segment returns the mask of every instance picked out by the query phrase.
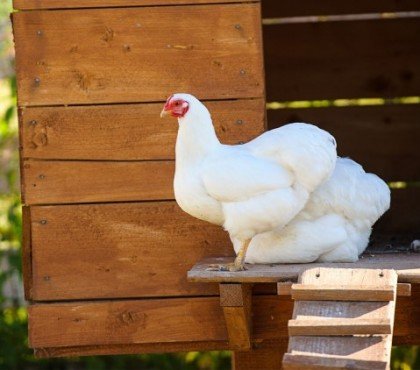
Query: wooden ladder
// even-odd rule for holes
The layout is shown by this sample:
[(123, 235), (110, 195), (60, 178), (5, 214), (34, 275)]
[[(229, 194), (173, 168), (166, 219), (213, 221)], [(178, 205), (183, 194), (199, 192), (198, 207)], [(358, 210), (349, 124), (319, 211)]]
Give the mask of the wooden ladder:
[(292, 297), (295, 301), (292, 321), (288, 322), (289, 338), (288, 352), (283, 356), (283, 369), (355, 369), (384, 370), (389, 369), (397, 287), (397, 273), (393, 270), (360, 269), (322, 268), (307, 269), (300, 275), (298, 284), (293, 284), (291, 288)]

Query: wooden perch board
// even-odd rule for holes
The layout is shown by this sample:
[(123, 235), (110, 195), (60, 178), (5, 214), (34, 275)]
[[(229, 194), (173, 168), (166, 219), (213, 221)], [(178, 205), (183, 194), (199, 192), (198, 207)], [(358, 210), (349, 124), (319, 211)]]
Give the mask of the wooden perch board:
[(215, 264), (228, 263), (232, 262), (232, 258), (212, 258), (206, 259), (196, 264), (188, 273), (188, 280), (194, 282), (225, 282), (250, 283), (275, 282), (291, 280), (297, 280), (300, 273), (310, 268), (321, 268), (328, 267), (343, 268), (351, 270), (359, 268), (368, 269), (393, 269), (397, 272), (399, 281), (402, 282), (420, 283), (420, 253), (396, 253), (394, 254), (380, 254), (373, 256), (365, 255), (358, 261), (354, 263), (332, 263), (290, 264), (284, 264), (258, 265), (246, 264), (247, 270), (239, 272), (215, 272), (206, 270), (209, 264)]

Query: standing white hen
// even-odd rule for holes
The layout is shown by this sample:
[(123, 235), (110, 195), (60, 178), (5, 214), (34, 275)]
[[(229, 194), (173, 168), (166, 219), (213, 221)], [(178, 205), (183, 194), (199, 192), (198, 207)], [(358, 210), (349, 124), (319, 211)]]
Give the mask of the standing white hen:
[(265, 133), (246, 144), (234, 146), (221, 144), (216, 136), (209, 111), (197, 98), (187, 94), (175, 94), (168, 99), (160, 116), (169, 115), (178, 118), (179, 128), (176, 146), (176, 169), (174, 183), (175, 197), (179, 205), (184, 211), (197, 218), (223, 226), (237, 246), (237, 255), (234, 264), (211, 266), (212, 269), (235, 271), (243, 270), (247, 249), (252, 239), (255, 235), (282, 228), (288, 224), (304, 207), (313, 191), (330, 176), (335, 166), (336, 158), (336, 144), (334, 138), (328, 133), (312, 125), (301, 123), (290, 124)]

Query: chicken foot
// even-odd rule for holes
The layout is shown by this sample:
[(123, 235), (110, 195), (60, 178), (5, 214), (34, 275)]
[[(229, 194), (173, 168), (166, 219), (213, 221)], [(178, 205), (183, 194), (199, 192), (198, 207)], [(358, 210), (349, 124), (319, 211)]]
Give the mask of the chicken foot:
[(242, 271), (246, 270), (245, 265), (244, 267), (246, 254), (248, 248), (251, 241), (251, 239), (247, 239), (249, 240), (244, 241), (233, 263), (223, 264), (212, 264), (205, 270), (210, 271), (226, 271), (233, 272)]

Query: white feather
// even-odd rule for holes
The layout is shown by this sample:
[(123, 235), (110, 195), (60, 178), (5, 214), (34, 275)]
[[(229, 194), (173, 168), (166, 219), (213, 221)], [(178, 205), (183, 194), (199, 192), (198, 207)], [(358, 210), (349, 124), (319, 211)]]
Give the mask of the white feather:
[(329, 177), (334, 168), (336, 159), (336, 146), (334, 138), (326, 132), (312, 125), (300, 123), (290, 124), (264, 134), (247, 144), (236, 146), (222, 145), (217, 139), (208, 110), (195, 97), (185, 94), (176, 94), (173, 98), (181, 98), (189, 103), (189, 110), (183, 118), (179, 118), (179, 129), (176, 146), (176, 170), (174, 182), (175, 198), (183, 210), (195, 217), (224, 226), (232, 238), (243, 241), (261, 233), (283, 228), (303, 209), (311, 193), (324, 181)]
[[(356, 261), (358, 257), (367, 247), (372, 226), (390, 206), (390, 191), (387, 185), (376, 175), (366, 173), (360, 165), (348, 158), (339, 158), (332, 176), (316, 190), (312, 193), (304, 209), (283, 229), (278, 228), (272, 231), (254, 237), (249, 248), (246, 261), (250, 263), (282, 263), (322, 261), (327, 262), (349, 262)], [(233, 239), (235, 250), (239, 249), (239, 241)]]

